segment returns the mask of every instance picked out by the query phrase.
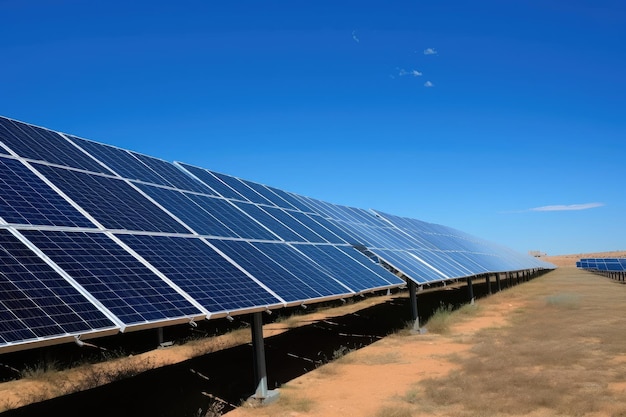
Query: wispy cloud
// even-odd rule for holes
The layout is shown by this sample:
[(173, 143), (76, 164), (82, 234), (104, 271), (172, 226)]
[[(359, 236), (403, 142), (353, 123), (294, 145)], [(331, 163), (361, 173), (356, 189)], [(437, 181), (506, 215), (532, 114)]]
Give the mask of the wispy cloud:
[(427, 88), (434, 87), (434, 85), (431, 81), (427, 81), (424, 83), (424, 87), (429, 87)]
[(595, 202), (593, 203), (578, 204), (564, 205), (552, 205), (532, 208), (527, 211), (541, 212), (550, 211), (564, 211), (585, 210), (604, 206), (604, 203)]
[(412, 76), (417, 77), (422, 75), (422, 73), (414, 69), (411, 70), (399, 69), (399, 76)]
[(423, 51), (424, 55), (434, 55), (438, 53), (434, 48), (428, 48)]
[(360, 41), (356, 34), (356, 30), (352, 31), (352, 38), (355, 42), (360, 43)]

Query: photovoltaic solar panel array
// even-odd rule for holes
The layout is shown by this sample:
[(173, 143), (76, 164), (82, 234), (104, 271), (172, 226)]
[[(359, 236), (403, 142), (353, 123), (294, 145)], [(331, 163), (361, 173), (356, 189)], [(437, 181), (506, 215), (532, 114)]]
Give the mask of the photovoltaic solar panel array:
[(577, 261), (576, 266), (581, 269), (589, 270), (594, 271), (619, 272), (626, 271), (626, 258), (581, 258), (580, 261)]
[(518, 254), (450, 228), (386, 214), (327, 203), (257, 183), (181, 163), (171, 163), (145, 155), (0, 117), (0, 352), (129, 331), (354, 296), (361, 293), (404, 286), (400, 275), (421, 284), (499, 271), (553, 268), (533, 258)]

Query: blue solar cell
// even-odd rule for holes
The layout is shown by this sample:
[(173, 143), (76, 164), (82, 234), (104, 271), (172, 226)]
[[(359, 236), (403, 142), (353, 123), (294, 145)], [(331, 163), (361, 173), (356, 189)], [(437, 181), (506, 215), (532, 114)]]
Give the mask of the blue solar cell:
[(174, 188), (206, 194), (212, 195), (216, 195), (216, 193), (208, 187), (185, 173), (174, 165), (166, 161), (133, 152), (133, 155), (147, 166), (164, 178)]
[(4, 129), (0, 129), (0, 140), (20, 156), (31, 159), (102, 173), (110, 173), (106, 168), (77, 148), (56, 132), (0, 117), (0, 125)]
[(325, 243), (326, 240), (299, 221), (287, 211), (280, 208), (267, 206), (263, 209), (304, 238), (306, 242), (321, 243)]
[(223, 182), (233, 189), (239, 194), (245, 197), (247, 201), (253, 202), (259, 204), (269, 205), (271, 206), (275, 205), (272, 201), (267, 199), (249, 186), (248, 186), (246, 182), (238, 178), (231, 176), (211, 171), (211, 173)]
[(286, 241), (293, 242), (305, 242), (306, 240), (289, 227), (272, 216), (265, 211), (261, 207), (253, 203), (239, 202), (233, 202), (236, 206), (261, 223), (266, 227)]
[(170, 320), (201, 315), (201, 311), (174, 289), (109, 237), (101, 233), (23, 230), (23, 234), (92, 295), (106, 307), (125, 324), (132, 325)]
[(421, 283), (440, 281), (447, 279), (445, 275), (438, 273), (434, 270), (418, 260), (406, 251), (399, 251), (380, 249), (373, 249), (372, 251), (387, 263), (403, 273), (416, 282)]
[[(318, 264), (330, 274), (334, 275), (342, 282), (357, 292), (380, 288), (403, 285), (404, 281), (398, 278), (380, 266), (375, 264), (363, 255), (354, 249), (348, 248), (351, 252), (345, 252), (333, 246), (327, 245), (295, 245), (296, 248)], [(362, 260), (360, 262), (356, 260), (357, 255)], [(376, 267), (376, 272), (372, 269)]]
[(280, 240), (277, 236), (228, 201), (221, 198), (191, 194), (187, 196), (223, 223), (229, 226), (239, 237), (247, 239), (274, 240)]
[(109, 167), (120, 176), (124, 178), (164, 185), (170, 185), (166, 180), (133, 156), (131, 152), (123, 149), (72, 136), (68, 136), (72, 141)]
[(47, 185), (18, 160), (0, 157), (0, 216), (8, 223), (20, 224), (66, 226), (83, 227), (95, 227), (95, 225), (67, 202), (55, 191)]
[(407, 252), (411, 253), (430, 265), (432, 265), (449, 277), (454, 278), (465, 277), (473, 274), (473, 272), (457, 263), (453, 258), (451, 258), (447, 252), (435, 252), (424, 250), (410, 250)]
[[(267, 186), (247, 180), (239, 179), (240, 181), (260, 195), (265, 199), (270, 202), (265, 204), (275, 205), (282, 208), (286, 208), (291, 210), (295, 210), (297, 208), (291, 204), (272, 191)], [(262, 204), (261, 200), (258, 202)]]
[(341, 283), (334, 277), (314, 263), (293, 247), (287, 244), (281, 243), (261, 243), (257, 242), (252, 244), (266, 255), (298, 277), (302, 281), (322, 295), (325, 296), (352, 295), (353, 291)]
[[(297, 198), (296, 198), (294, 194), (285, 191), (271, 186), (266, 186), (270, 191), (277, 195), (283, 200), (287, 202), (290, 206), (295, 208), (295, 209), (303, 212), (314, 213), (314, 212), (309, 206), (305, 204)], [(287, 206), (283, 206), (283, 208), (291, 208)]]
[[(347, 242), (336, 234), (337, 231), (334, 225), (333, 225), (325, 219), (318, 215), (294, 211), (289, 211), (289, 214), (320, 236), (327, 242), (338, 244), (344, 244)], [(340, 231), (339, 234), (343, 234)]]
[(226, 237), (238, 237), (237, 233), (223, 223), (218, 220), (210, 213), (190, 199), (186, 193), (180, 191), (162, 188), (150, 185), (136, 184), (140, 189), (194, 230), (197, 234)]
[(291, 271), (282, 266), (250, 243), (245, 241), (221, 240), (212, 240), (209, 241), (219, 250), (225, 254), (266, 286), (271, 289), (283, 299), (289, 303), (298, 301), (303, 302), (309, 300), (323, 297), (326, 295), (319, 292), (306, 282), (308, 280), (301, 280), (297, 271)]
[(115, 328), (114, 323), (108, 318), (72, 286), (7, 230), (0, 229), (0, 344), (27, 342), (39, 338), (51, 338), (71, 334), (78, 334)]
[(220, 255), (199, 238), (168, 237), (164, 236), (119, 235), (119, 238), (136, 251), (203, 306), (212, 313), (235, 311), (278, 304), (280, 301), (264, 288)]
[(187, 229), (181, 225), (125, 182), (119, 179), (37, 164), (35, 168), (44, 175), (74, 201), (108, 229), (122, 229), (140, 231), (147, 231), (181, 233), (190, 233)]
[(234, 199), (236, 200), (247, 201), (247, 199), (222, 181), (206, 169), (196, 167), (182, 163), (176, 163), (181, 167), (193, 175), (205, 184), (212, 188), (217, 194), (225, 198)]

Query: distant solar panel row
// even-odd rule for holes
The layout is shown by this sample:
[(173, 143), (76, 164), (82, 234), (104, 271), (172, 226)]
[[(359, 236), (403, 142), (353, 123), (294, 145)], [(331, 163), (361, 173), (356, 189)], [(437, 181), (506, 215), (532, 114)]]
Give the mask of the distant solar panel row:
[(576, 264), (577, 267), (581, 269), (600, 271), (608, 271), (619, 272), (626, 271), (626, 258), (581, 258)]
[(77, 337), (94, 337), (114, 332), (147, 328), (352, 296), (359, 293), (402, 286), (406, 282), (388, 269), (419, 283), (430, 283), (484, 272), (552, 267), (448, 228), (404, 218), (323, 202), (246, 180), (181, 163), (172, 163), (130, 151), (0, 117), (0, 326), (0, 352), (45, 343), (55, 343)]

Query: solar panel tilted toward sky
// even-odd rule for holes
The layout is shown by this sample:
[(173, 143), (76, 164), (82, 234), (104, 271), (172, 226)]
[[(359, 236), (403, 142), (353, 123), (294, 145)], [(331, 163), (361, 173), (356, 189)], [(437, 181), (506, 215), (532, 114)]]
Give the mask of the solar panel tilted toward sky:
[(378, 212), (336, 205), (183, 163), (171, 163), (153, 157), (0, 117), (0, 353), (134, 330), (165, 326), (342, 298), (406, 285), (400, 274), (416, 283), (426, 284), (491, 272), (554, 268), (550, 265), (449, 228)]

